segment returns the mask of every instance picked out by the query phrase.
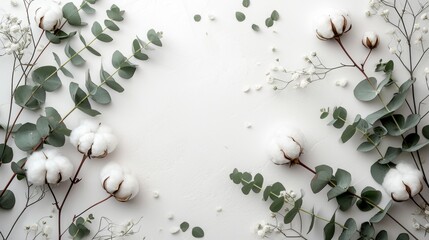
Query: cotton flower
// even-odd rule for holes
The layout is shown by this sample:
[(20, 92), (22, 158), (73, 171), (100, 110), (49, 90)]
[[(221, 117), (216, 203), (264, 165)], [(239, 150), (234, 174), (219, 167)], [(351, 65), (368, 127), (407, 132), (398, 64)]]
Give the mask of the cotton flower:
[(269, 143), (268, 148), (268, 153), (271, 161), (276, 164), (280, 165), (287, 164), (293, 164), (300, 160), (299, 159), (303, 152), (305, 141), (304, 137), (300, 130), (292, 128), (284, 128), (278, 130), (276, 134), (274, 135)]
[(373, 32), (365, 32), (362, 39), (362, 43), (365, 47), (369, 49), (373, 49), (377, 47), (379, 43), (379, 38), (377, 34)]
[(328, 40), (337, 38), (341, 37), (344, 33), (348, 32), (352, 27), (351, 22), (349, 15), (343, 12), (336, 12), (328, 15), (322, 16), (319, 18), (316, 29), (316, 33), (318, 38), (322, 40)]
[(35, 185), (42, 185), (46, 183), (52, 184), (56, 184), (62, 181), (68, 180), (72, 176), (74, 167), (68, 158), (60, 155), (57, 150), (41, 150), (32, 153), (27, 159), (25, 167), (26, 171), (26, 175), (29, 182)]
[(389, 170), (384, 179), (382, 185), (389, 194), (394, 201), (405, 201), (421, 192), (423, 188), (423, 176), (421, 172), (409, 164), (405, 163), (400, 163), (396, 165), (396, 167)]
[(110, 163), (103, 168), (100, 174), (101, 183), (103, 188), (110, 194), (114, 196), (117, 200), (122, 202), (129, 201), (137, 195), (139, 191), (139, 183), (136, 177), (130, 173), (127, 169), (123, 169), (119, 164), (115, 163)]
[(54, 31), (61, 27), (61, 21), (63, 17), (62, 12), (62, 10), (60, 6), (56, 4), (50, 4), (41, 7), (36, 10), (35, 15), (35, 20), (38, 26), (42, 29), (48, 31)]
[(101, 125), (102, 124), (92, 120), (83, 120), (81, 125), (76, 128), (72, 130), (70, 137), (70, 141), (73, 145), (77, 147), (78, 151), (89, 156), (93, 158), (102, 158), (113, 151), (116, 147), (117, 143), (117, 139), (112, 133), (112, 131), (109, 127)]

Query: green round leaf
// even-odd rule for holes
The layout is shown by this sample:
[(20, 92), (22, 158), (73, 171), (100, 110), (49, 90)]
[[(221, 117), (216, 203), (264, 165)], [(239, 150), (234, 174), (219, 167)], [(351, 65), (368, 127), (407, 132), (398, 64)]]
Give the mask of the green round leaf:
[(189, 227), (189, 223), (187, 222), (182, 222), (180, 225), (180, 230), (181, 228), (182, 232), (186, 232), (187, 231)]
[(388, 240), (388, 234), (386, 230), (383, 230), (379, 232), (376, 237), (375, 240)]
[(274, 10), (271, 15), (270, 18), (274, 21), (278, 21), (279, 19), (279, 13), (275, 10)]
[(15, 134), (15, 140), (16, 146), (20, 149), (24, 151), (28, 151), (33, 150), (34, 147), (39, 144), (41, 140), (41, 136), (38, 131), (36, 125), (35, 125), (31, 123), (27, 123), (23, 125), (19, 128), (19, 129)]
[(251, 26), (253, 30), (257, 32), (260, 31), (260, 27), (258, 25), (254, 24), (251, 25), (253, 26)]
[(204, 236), (204, 232), (202, 228), (198, 227), (194, 227), (192, 230), (192, 236), (196, 238), (203, 238)]
[(8, 163), (12, 161), (13, 157), (13, 152), (12, 148), (5, 144), (0, 144), (0, 162), (3, 163)]
[(242, 22), (246, 19), (246, 17), (244, 13), (237, 11), (235, 14), (237, 21)]
[(195, 16), (194, 14), (194, 18), (193, 16), (195, 22), (199, 22), (201, 19), (201, 15), (197, 14)]
[(363, 80), (355, 87), (354, 92), (355, 98), (361, 101), (370, 101), (374, 99), (379, 93), (377, 90), (377, 82), (376, 78), (372, 77)]
[(250, 4), (250, 0), (243, 0), (242, 3), (243, 6), (247, 8), (247, 6), (248, 8)]
[(342, 240), (350, 240), (356, 232), (357, 230), (357, 226), (356, 221), (352, 218), (348, 218), (344, 225), (347, 228), (343, 230), (339, 238), (337, 239)]
[(3, 209), (8, 210), (13, 208), (15, 204), (16, 201), (15, 196), (13, 192), (9, 190), (4, 191), (6, 192), (0, 191), (0, 194), (2, 194), (2, 197), (0, 197), (0, 208)]
[(268, 28), (273, 26), (274, 22), (272, 18), (270, 17), (265, 20), (265, 24)]

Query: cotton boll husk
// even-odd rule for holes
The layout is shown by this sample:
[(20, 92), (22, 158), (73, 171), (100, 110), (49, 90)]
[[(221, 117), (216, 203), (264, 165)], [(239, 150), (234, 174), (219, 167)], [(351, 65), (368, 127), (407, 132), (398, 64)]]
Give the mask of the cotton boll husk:
[(95, 134), (93, 140), (93, 142), (91, 150), (91, 155), (95, 157), (101, 156), (104, 155), (107, 149), (107, 142), (103, 135), (101, 134)]
[(128, 174), (126, 174), (122, 183), (119, 189), (114, 195), (117, 200), (122, 201), (127, 201), (133, 198), (138, 194), (139, 190), (139, 183), (137, 179), (134, 175)]
[(42, 152), (34, 152), (34, 153), (30, 155), (27, 159), (25, 169), (26, 167), (26, 174), (27, 180), (31, 183), (35, 185), (43, 185), (45, 182), (46, 169), (45, 168), (45, 157)]
[(72, 177), (74, 169), (74, 167), (70, 160), (67, 158), (63, 156), (58, 156), (54, 159), (57, 164), (60, 171), (62, 177), (62, 181), (64, 181)]
[(87, 153), (92, 146), (94, 141), (95, 135), (94, 133), (87, 133), (79, 138), (78, 146), (78, 150), (83, 153)]

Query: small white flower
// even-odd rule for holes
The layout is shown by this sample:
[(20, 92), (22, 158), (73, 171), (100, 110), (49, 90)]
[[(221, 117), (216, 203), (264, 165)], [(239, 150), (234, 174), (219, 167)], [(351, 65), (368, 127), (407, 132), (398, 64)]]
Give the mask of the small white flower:
[(26, 175), (29, 182), (35, 185), (42, 185), (46, 183), (52, 184), (56, 184), (60, 182), (65, 181), (72, 177), (74, 167), (68, 158), (60, 155), (57, 150), (44, 150), (46, 149), (34, 152), (27, 158), (27, 161), (25, 167), (26, 171)]
[(379, 39), (378, 35), (374, 32), (365, 32), (362, 39), (362, 43), (365, 47), (369, 49), (373, 49), (377, 47), (379, 43)]
[(93, 158), (102, 158), (113, 151), (117, 145), (117, 140), (111, 129), (94, 120), (83, 120), (79, 126), (72, 131), (70, 137), (70, 141), (73, 145), (77, 147), (78, 151), (89, 156)]
[(415, 23), (413, 28), (415, 29), (413, 30), (419, 30), (420, 28), (420, 24), (419, 23)]
[(48, 225), (44, 225), (43, 229), (42, 230), (43, 234), (45, 234), (47, 236), (52, 233), (52, 227)]
[(364, 14), (366, 14), (364, 15), (368, 17), (372, 15), (371, 11), (369, 9), (368, 8), (367, 10), (365, 10)]
[(429, 67), (425, 67), (424, 70), (425, 74), (429, 74)]
[(311, 52), (310, 55), (312, 57), (316, 57), (317, 56), (317, 52)]
[(35, 13), (35, 19), (38, 26), (42, 29), (48, 31), (54, 31), (58, 29), (61, 25), (61, 21), (63, 17), (62, 10), (60, 6), (56, 4), (48, 4), (37, 9)]
[(420, 224), (416, 222), (413, 223), (413, 228), (417, 230), (421, 229), (420, 228)]
[(118, 164), (114, 163), (110, 163), (103, 168), (100, 174), (100, 176), (103, 188), (110, 194), (114, 196), (117, 200), (122, 202), (129, 201), (137, 195), (139, 191), (139, 183), (136, 177), (130, 173), (128, 169), (124, 169)]
[(301, 74), (297, 72), (294, 72), (291, 77), (291, 80), (296, 80), (300, 78)]
[(293, 128), (283, 128), (278, 130), (276, 134), (274, 135), (269, 143), (268, 148), (268, 152), (270, 160), (276, 164), (281, 165), (290, 163), (292, 164), (299, 159), (303, 152), (304, 148), (305, 140), (303, 135), (300, 130)]
[(302, 79), (299, 83), (299, 87), (302, 88), (306, 88), (310, 83), (309, 79), (307, 77), (306, 79)]
[(336, 86), (341, 87), (346, 87), (348, 83), (347, 79), (343, 78), (339, 79), (335, 82), (335, 84)]
[(381, 9), (381, 11), (379, 13), (380, 16), (385, 18), (386, 20), (388, 18), (389, 14), (389, 10), (387, 9)]
[(389, 47), (389, 52), (392, 54), (396, 54), (397, 53), (397, 49), (394, 47)]
[(427, 20), (428, 18), (428, 17), (427, 13), (424, 13), (420, 16), (421, 20)]
[(341, 11), (337, 11), (330, 14), (319, 17), (316, 29), (316, 34), (319, 39), (324, 40), (328, 40), (341, 37), (343, 34), (348, 32), (352, 28), (350, 16), (346, 13)]
[(382, 186), (391, 197), (395, 201), (405, 201), (421, 192), (423, 188), (423, 176), (421, 172), (409, 164), (400, 162), (402, 163), (397, 164), (395, 168), (390, 169), (384, 178)]
[(267, 76), (266, 81), (268, 84), (273, 84), (274, 82), (274, 77), (270, 76)]
[(18, 6), (18, 1), (16, 0), (10, 0), (10, 4), (14, 7)]

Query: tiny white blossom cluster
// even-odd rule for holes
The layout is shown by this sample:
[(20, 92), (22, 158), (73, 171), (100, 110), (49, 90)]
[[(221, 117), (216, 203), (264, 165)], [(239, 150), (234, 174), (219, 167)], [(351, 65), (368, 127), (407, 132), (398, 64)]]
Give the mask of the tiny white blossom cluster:
[(103, 168), (100, 174), (101, 183), (103, 188), (110, 194), (114, 196), (117, 200), (122, 202), (129, 201), (137, 195), (139, 191), (139, 184), (138, 180), (135, 175), (131, 174), (129, 170), (122, 168), (119, 164), (115, 163), (110, 163)]
[(58, 150), (52, 149), (46, 149), (34, 152), (27, 158), (25, 167), (26, 171), (26, 176), (29, 182), (37, 186), (44, 185), (45, 183), (52, 184), (56, 184), (67, 180), (72, 176), (74, 168), (72, 164), (69, 159), (59, 154)]
[(111, 128), (105, 126), (98, 122), (94, 120), (83, 120), (79, 126), (72, 131), (70, 137), (70, 141), (73, 145), (77, 147), (78, 151), (92, 158), (102, 158), (113, 151), (117, 145), (117, 138), (112, 133)]
[(29, 46), (32, 40), (31, 32), (29, 27), (23, 24), (17, 17), (7, 14), (2, 17), (0, 24), (0, 31), (2, 47), (3, 53), (0, 53), (0, 55), (9, 54), (7, 55), (15, 54), (20, 57), (24, 54), (24, 50)]
[(266, 238), (267, 236), (275, 231), (275, 227), (271, 226), (271, 225), (264, 222), (262, 222), (258, 224), (256, 230), (257, 235), (262, 238)]
[(397, 164), (395, 168), (390, 169), (384, 178), (382, 186), (391, 197), (395, 201), (405, 201), (421, 192), (423, 188), (423, 174), (417, 169), (411, 165), (406, 163), (400, 162), (402, 163)]
[(48, 216), (50, 217), (45, 217), (41, 219), (37, 222), (29, 225), (27, 225), (24, 227), (28, 237), (31, 234), (35, 236), (36, 236), (40, 235), (46, 239), (50, 239), (52, 232), (52, 227), (48, 224), (47, 218), (52, 218), (52, 216)]
[(270, 160), (274, 163), (280, 165), (289, 164), (293, 164), (297, 161), (299, 161), (299, 157), (303, 154), (305, 140), (304, 136), (300, 130), (295, 128), (282, 128), (277, 131), (274, 135), (269, 143), (268, 148), (268, 152)]
[(387, 21), (389, 20), (389, 13), (390, 13), (389, 9), (385, 8), (385, 7), (381, 2), (380, 0), (370, 0), (368, 4), (368, 9), (364, 11), (366, 16), (378, 15), (382, 17)]

